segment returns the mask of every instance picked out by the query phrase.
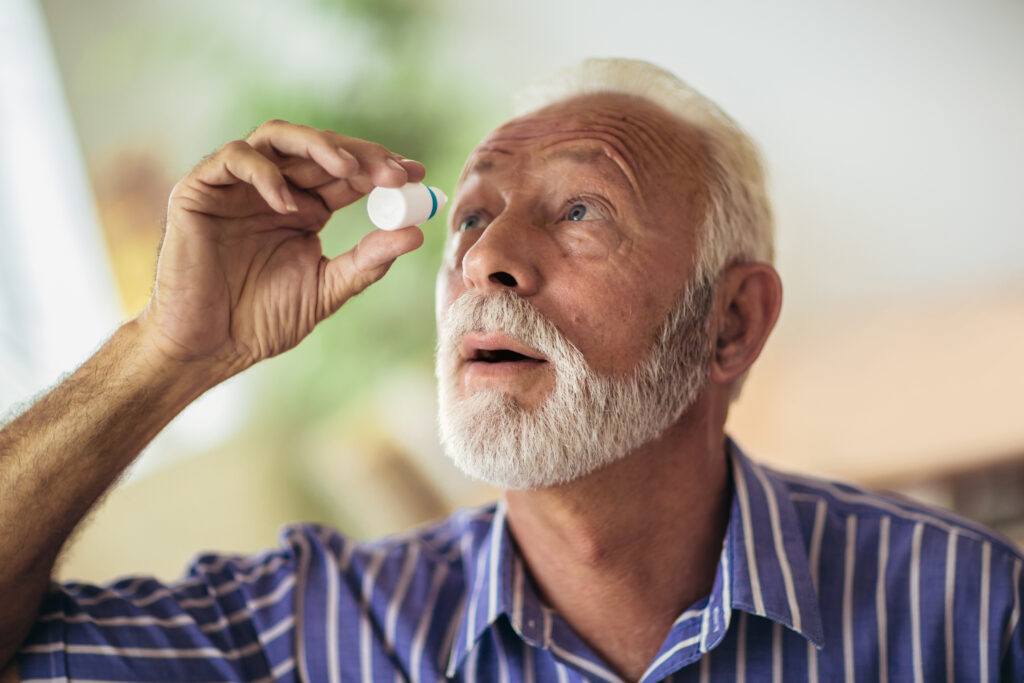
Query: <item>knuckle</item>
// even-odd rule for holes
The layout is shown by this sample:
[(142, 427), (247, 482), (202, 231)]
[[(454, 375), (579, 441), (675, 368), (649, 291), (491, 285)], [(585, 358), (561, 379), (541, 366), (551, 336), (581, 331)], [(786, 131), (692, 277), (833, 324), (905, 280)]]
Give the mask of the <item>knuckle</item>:
[(234, 140), (224, 145), (221, 149), (221, 153), (229, 155), (237, 155), (247, 153), (251, 148), (247, 142), (243, 140)]

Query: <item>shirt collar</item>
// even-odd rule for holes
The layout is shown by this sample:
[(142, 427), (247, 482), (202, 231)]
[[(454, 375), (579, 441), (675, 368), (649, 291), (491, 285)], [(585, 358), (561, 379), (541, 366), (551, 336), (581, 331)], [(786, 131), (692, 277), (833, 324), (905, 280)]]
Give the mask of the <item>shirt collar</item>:
[(800, 634), (820, 649), (824, 644), (823, 629), (815, 585), (811, 575), (803, 531), (786, 484), (771, 471), (749, 460), (730, 438), (727, 445), (732, 467), (734, 498), (723, 554), (728, 556), (731, 566), (731, 606), (773, 620)]
[(478, 538), (471, 538), (463, 558), (468, 590), (463, 608), (462, 618), (452, 642), (446, 673), (449, 678), (453, 677), (479, 638), (501, 615), (511, 613), (509, 590), (509, 577), (514, 565), (521, 562), (516, 555), (506, 521), (506, 503), (502, 498), (497, 504), (490, 524), (485, 533)]
[[(678, 655), (690, 658), (714, 648), (728, 629), (732, 609), (739, 609), (776, 621), (806, 638), (820, 649), (824, 643), (821, 617), (799, 520), (784, 483), (769, 470), (750, 461), (730, 438), (726, 446), (732, 466), (733, 501), (721, 558), (712, 592), (696, 609), (700, 612), (700, 637), (693, 637), (693, 653), (666, 642)], [(485, 532), (466, 541), (464, 558), (467, 592), (462, 618), (452, 642), (446, 675), (453, 677), (482, 634), (503, 615), (521, 638), (535, 647), (550, 648), (553, 628), (560, 631), (565, 624), (541, 603), (525, 571), (506, 522), (506, 505), (503, 499), (497, 503), (494, 516)], [(577, 639), (573, 633), (555, 633), (560, 643), (566, 638)]]

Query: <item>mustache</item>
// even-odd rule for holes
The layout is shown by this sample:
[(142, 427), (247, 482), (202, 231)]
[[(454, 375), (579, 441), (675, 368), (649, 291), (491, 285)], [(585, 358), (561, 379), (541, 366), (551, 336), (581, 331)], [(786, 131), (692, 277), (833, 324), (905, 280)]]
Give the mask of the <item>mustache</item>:
[(553, 323), (537, 310), (532, 304), (513, 292), (505, 290), (487, 294), (471, 289), (458, 297), (445, 312), (439, 332), (438, 353), (444, 355), (456, 352), (464, 336), (472, 332), (500, 332), (529, 347), (537, 350), (558, 366), (560, 361), (582, 360), (582, 354)]

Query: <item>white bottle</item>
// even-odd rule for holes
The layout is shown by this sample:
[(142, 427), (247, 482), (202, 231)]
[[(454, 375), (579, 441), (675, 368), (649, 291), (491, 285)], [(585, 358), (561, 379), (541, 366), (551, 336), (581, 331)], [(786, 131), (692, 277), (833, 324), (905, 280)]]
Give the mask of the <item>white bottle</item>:
[(370, 192), (367, 202), (367, 212), (374, 225), (383, 230), (395, 230), (403, 227), (420, 225), (443, 209), (447, 201), (445, 194), (437, 188), (427, 186), (421, 183), (408, 183), (399, 188), (391, 188), (377, 187)]

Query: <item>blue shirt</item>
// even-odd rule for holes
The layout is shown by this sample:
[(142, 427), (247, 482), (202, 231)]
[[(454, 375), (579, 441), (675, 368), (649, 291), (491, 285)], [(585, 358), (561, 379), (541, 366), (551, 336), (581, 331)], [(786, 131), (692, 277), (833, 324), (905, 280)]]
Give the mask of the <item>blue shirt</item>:
[[(18, 658), (25, 681), (388, 681), (618, 681), (616, 674), (541, 600), (515, 548), (500, 504), (458, 512), (443, 522), (375, 542), (354, 542), (329, 529), (309, 525), (286, 528), (279, 549), (252, 557), (200, 556), (182, 581), (166, 587), (151, 579), (126, 579), (102, 588), (78, 584), (54, 585)], [(1024, 681), (1024, 638), (1020, 624), (1022, 555), (987, 531), (952, 515), (845, 485), (778, 473), (751, 462), (730, 442), (733, 494), (731, 514), (712, 592), (680, 615), (642, 681)]]

